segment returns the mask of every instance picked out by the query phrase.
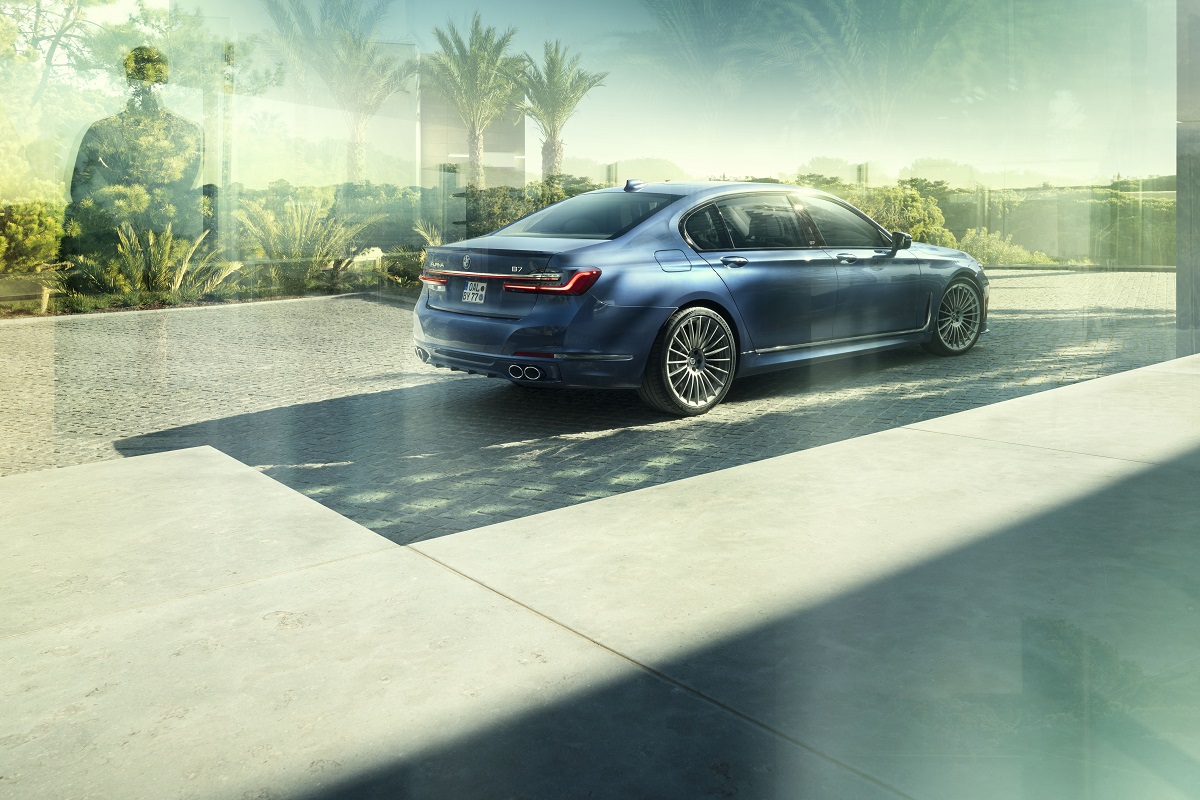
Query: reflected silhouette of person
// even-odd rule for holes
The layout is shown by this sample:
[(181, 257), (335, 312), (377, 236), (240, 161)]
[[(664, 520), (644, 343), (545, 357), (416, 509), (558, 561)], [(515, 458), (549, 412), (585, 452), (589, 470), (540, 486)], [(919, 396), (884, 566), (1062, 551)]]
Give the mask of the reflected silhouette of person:
[(92, 124), (81, 141), (72, 176), (64, 253), (113, 253), (118, 240), (116, 228), (129, 222), (141, 237), (149, 230), (160, 234), (169, 224), (174, 235), (195, 238), (202, 229), (200, 192), (195, 189), (203, 155), (203, 132), (198, 125), (163, 108), (154, 91), (168, 80), (168, 60), (157, 48), (141, 46), (126, 54), (124, 65), (131, 96), (123, 111)]

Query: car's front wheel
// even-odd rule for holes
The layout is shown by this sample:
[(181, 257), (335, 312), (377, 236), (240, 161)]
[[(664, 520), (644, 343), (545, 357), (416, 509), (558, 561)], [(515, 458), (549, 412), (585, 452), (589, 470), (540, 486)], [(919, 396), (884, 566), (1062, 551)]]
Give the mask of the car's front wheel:
[(982, 294), (973, 281), (960, 277), (950, 282), (943, 294), (934, 323), (933, 338), (923, 346), (931, 352), (941, 355), (959, 355), (968, 351), (977, 342), (982, 330)]
[(653, 408), (674, 416), (693, 416), (705, 413), (722, 401), (729, 389), (735, 372), (737, 353), (731, 328), (721, 315), (707, 308), (692, 307), (678, 310), (661, 329), (652, 347), (644, 377), (638, 391), (641, 399)]

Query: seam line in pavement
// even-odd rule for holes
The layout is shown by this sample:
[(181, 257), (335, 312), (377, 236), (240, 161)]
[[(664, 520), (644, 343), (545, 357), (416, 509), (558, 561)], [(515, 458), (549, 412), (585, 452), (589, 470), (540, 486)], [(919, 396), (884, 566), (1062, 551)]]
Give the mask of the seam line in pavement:
[(380, 553), (401, 549), (402, 546), (389, 542), (389, 546), (378, 549), (327, 560), (252, 578), (246, 580), (203, 589), (186, 594), (169, 597), (156, 601), (102, 613), (54, 623), (40, 627), (8, 634), (0, 635), (0, 642), (71, 625), (86, 623), (126, 613), (140, 611), (174, 602), (228, 589), (249, 585), (254, 583), (358, 558), (376, 555)]
[(865, 781), (904, 800), (919, 800), (918, 798), (800, 740), (662, 672), (627, 655), (561, 622), (501, 591), (455, 568), (418, 548), (413, 544), (406, 547), (446, 570), (486, 590), (566, 632), (582, 639), (666, 684), (741, 720)]
[(915, 424), (902, 426), (898, 429), (930, 434), (969, 439), (975, 441), (1055, 452), (1157, 467), (1180, 469), (1187, 471), (1196, 471), (1192, 468), (1187, 466), (1172, 465), (1166, 461), (1153, 461), (1060, 448), (1051, 447), (1001, 439), (996, 439), (960, 433), (933, 430), (917, 427), (924, 423), (913, 423)]

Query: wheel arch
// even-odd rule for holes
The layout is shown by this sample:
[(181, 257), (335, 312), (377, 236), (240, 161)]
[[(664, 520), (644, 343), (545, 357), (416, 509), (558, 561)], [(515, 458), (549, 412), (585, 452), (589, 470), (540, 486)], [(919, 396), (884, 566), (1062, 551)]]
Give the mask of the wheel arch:
[(679, 311), (695, 307), (706, 308), (720, 315), (729, 326), (733, 334), (738, 356), (738, 369), (741, 365), (742, 333), (737, 318), (731, 311), (715, 300), (704, 298), (698, 298), (686, 302), (679, 306), (671, 316)]

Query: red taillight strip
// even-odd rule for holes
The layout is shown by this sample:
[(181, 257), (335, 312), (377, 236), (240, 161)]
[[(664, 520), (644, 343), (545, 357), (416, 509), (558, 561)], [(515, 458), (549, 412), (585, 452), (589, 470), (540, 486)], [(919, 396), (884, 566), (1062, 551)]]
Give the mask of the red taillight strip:
[(601, 275), (601, 271), (597, 269), (577, 271), (565, 284), (558, 286), (549, 286), (532, 283), (505, 283), (503, 287), (506, 291), (580, 296), (588, 291), (596, 282)]
[(424, 273), (419, 276), (419, 279), (422, 283), (429, 284), (445, 285), (447, 283), (447, 279), (443, 278), (432, 277)]
[(459, 270), (449, 270), (427, 269), (425, 274), (449, 277), (479, 278), (488, 279), (504, 279), (509, 280), (516, 279), (534, 281), (556, 281), (561, 279), (561, 274), (533, 274), (526, 276), (521, 275), (477, 272), (471, 272)]

